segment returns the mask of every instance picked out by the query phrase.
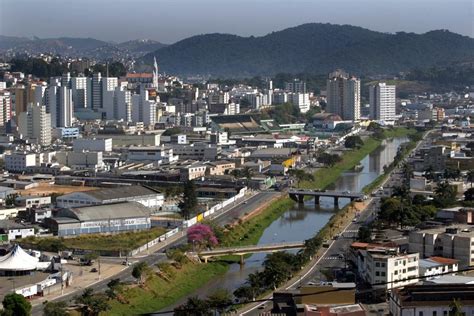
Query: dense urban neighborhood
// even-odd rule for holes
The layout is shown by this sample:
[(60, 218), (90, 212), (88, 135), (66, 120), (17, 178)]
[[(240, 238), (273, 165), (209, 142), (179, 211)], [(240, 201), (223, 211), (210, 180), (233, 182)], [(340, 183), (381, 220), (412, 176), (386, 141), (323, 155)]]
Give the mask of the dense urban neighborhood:
[[(83, 39), (23, 40), (2, 36), (0, 48), (0, 298), (4, 307), (0, 315), (193, 315), (422, 316), (474, 316), (474, 122), (474, 88), (472, 59), (450, 67), (398, 71), (355, 73), (336, 67), (327, 73), (272, 73), (251, 77), (217, 77), (200, 73), (164, 72), (159, 61), (178, 48), (146, 39), (114, 44)], [(466, 47), (473, 47), (473, 38), (465, 37)]]

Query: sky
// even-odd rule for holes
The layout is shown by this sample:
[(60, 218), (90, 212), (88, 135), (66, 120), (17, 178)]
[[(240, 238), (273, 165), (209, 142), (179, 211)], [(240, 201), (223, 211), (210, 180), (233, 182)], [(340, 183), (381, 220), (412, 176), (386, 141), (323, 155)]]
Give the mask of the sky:
[(36, 36), (41, 38), (66, 36), (71, 37), (90, 37), (102, 40), (118, 42), (135, 39), (151, 39), (170, 44), (190, 36), (207, 33), (229, 33), (244, 36), (258, 36), (305, 23), (313, 22), (355, 25), (382, 32), (395, 32), (400, 31), (421, 33), (436, 29), (445, 29), (474, 38), (474, 0), (233, 0), (0, 0), (0, 34), (4, 35), (29, 37)]

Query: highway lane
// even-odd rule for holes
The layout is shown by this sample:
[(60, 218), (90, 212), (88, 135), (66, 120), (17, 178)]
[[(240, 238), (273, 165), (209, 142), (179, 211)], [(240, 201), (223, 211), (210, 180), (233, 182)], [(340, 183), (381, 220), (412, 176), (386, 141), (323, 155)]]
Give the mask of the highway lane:
[[(231, 223), (242, 216), (253, 211), (276, 196), (282, 194), (281, 192), (271, 191), (262, 191), (244, 200), (228, 206), (224, 211), (217, 214), (212, 220), (221, 226)], [(138, 262), (142, 261), (146, 262), (150, 265), (154, 265), (162, 261), (166, 260), (166, 256), (164, 252), (168, 249), (184, 243), (186, 242), (186, 234), (185, 234), (173, 242), (153, 253), (140, 258), (128, 258), (134, 262)], [(124, 270), (113, 276), (106, 279), (101, 280), (87, 287), (99, 292), (107, 289), (107, 283), (112, 279), (118, 278), (123, 282), (132, 282), (135, 280), (131, 275), (132, 267), (124, 267)], [(72, 302), (74, 298), (82, 292), (77, 291), (76, 292), (64, 295), (50, 300), (51, 301), (61, 301)], [(41, 303), (33, 306), (32, 311), (32, 315), (42, 315), (43, 306)], [(124, 261), (124, 259), (115, 258), (111, 259), (103, 259), (106, 260), (115, 260)]]

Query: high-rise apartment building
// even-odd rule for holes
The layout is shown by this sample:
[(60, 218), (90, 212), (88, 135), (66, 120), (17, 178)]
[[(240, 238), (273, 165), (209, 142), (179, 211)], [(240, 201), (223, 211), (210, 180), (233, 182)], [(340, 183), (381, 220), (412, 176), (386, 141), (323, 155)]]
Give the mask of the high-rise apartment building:
[(307, 90), (306, 89), (306, 82), (300, 80), (295, 78), (292, 82), (285, 83), (285, 90), (292, 93), (298, 93), (305, 94)]
[(86, 77), (72, 77), (71, 80), (72, 100), (74, 104), (74, 109), (84, 109), (89, 107), (89, 99), (88, 95), (90, 92), (89, 88), (90, 82), (89, 84), (90, 79)]
[(29, 104), (26, 112), (21, 112), (19, 116), (18, 123), (19, 133), (32, 142), (34, 142), (43, 146), (49, 146), (51, 143), (51, 118), (50, 114), (46, 112), (46, 107), (44, 106)]
[(329, 75), (327, 82), (327, 107), (325, 111), (339, 115), (344, 120), (356, 121), (360, 119), (360, 80), (355, 77), (351, 76), (341, 70), (337, 70)]
[(72, 90), (65, 86), (61, 86), (56, 82), (51, 84), (47, 90), (46, 94), (45, 103), (47, 111), (51, 116), (51, 127), (55, 128), (58, 127), (68, 127), (72, 126), (73, 117), (74, 111), (72, 97)]
[(385, 83), (377, 83), (379, 84), (369, 86), (370, 118), (374, 120), (387, 121), (391, 121), (395, 120), (396, 98), (396, 85), (388, 85)]
[(9, 91), (4, 90), (0, 90), (0, 128), (4, 128), (8, 121), (10, 121), (11, 117), (11, 96)]

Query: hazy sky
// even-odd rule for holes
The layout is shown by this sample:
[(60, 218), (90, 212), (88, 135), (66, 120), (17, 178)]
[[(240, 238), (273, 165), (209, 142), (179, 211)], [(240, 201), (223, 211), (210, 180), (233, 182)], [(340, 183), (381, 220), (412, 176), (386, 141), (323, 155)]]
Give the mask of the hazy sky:
[(386, 32), (407, 31), (419, 33), (435, 29), (448, 29), (455, 32), (474, 37), (474, 0), (236, 0), (0, 0), (0, 35), (51, 37), (67, 36), (74, 37), (92, 37), (103, 40), (118, 41), (141, 38), (155, 39), (165, 43), (171, 43), (193, 35), (218, 32), (236, 34), (246, 36), (253, 35), (257, 36), (303, 23), (318, 22), (355, 25)]

